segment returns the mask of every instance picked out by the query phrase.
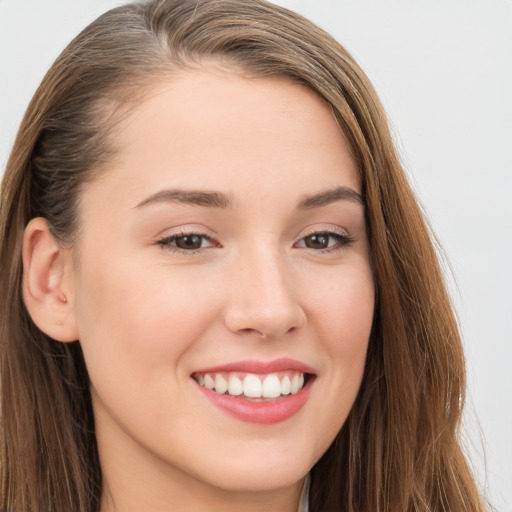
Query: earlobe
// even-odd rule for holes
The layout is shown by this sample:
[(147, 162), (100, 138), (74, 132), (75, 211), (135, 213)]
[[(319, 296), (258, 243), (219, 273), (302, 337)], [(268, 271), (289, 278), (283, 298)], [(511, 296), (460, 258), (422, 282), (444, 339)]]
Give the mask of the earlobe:
[(78, 337), (78, 333), (75, 316), (73, 290), (73, 271), (71, 255), (67, 249), (61, 248), (50, 232), (47, 221), (42, 218), (35, 218), (30, 221), (25, 230), (23, 245), (23, 297), (30, 316), (39, 329), (52, 338), (58, 341), (67, 342), (75, 341)]

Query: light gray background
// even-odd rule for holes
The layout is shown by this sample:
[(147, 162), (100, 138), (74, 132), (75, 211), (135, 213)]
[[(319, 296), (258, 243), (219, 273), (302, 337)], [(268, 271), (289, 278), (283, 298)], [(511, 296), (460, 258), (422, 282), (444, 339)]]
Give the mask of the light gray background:
[[(388, 111), (405, 164), (411, 174), (414, 186), (446, 251), (455, 277), (450, 282), (466, 345), (470, 386), (465, 421), (467, 445), (482, 485), (500, 512), (512, 512), (512, 327), (512, 105), (512, 0), (277, 0), (281, 4), (301, 12), (328, 30), (351, 51), (374, 83)], [(3, 171), (18, 124), (32, 94), (52, 61), (77, 32), (102, 12), (123, 2), (112, 0), (0, 0), (0, 167)]]

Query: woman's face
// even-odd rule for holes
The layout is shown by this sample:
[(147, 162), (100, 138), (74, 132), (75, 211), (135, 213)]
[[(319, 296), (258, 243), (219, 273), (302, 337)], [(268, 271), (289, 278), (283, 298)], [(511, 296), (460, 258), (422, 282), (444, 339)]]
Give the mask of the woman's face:
[(347, 144), (328, 107), (307, 88), (279, 79), (248, 79), (213, 68), (186, 72), (159, 88), (122, 123), (117, 137), (118, 157), (102, 177), (87, 186), (81, 198), (79, 256), (74, 269), (74, 312), (90, 378), (99, 449), (106, 480), (135, 473), (150, 485), (169, 480), (189, 486), (247, 492), (278, 489), (298, 484), (329, 446), (347, 418), (361, 383), (374, 307), (374, 292), (360, 181)]

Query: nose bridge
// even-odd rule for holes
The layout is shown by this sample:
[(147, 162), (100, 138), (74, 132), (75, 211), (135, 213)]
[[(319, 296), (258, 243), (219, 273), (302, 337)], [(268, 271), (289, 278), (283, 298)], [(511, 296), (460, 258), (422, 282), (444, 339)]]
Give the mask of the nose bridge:
[(259, 333), (264, 337), (276, 337), (281, 336), (294, 329), (301, 327), (305, 321), (305, 314), (301, 307), (296, 293), (291, 270), (285, 255), (279, 253), (278, 249), (263, 245), (245, 253), (238, 258), (232, 287), (234, 291), (226, 319), (230, 329), (234, 331), (254, 331)]

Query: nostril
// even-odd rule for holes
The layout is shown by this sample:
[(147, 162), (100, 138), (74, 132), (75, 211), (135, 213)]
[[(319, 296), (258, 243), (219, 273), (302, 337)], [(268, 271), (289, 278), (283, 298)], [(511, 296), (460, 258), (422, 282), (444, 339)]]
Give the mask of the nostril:
[(239, 329), (238, 333), (239, 332), (243, 334), (248, 334), (246, 335), (254, 334), (258, 336), (260, 336), (264, 339), (268, 338), (267, 337), (264, 333), (256, 329), (252, 328), (242, 328), (244, 329)]
[(228, 306), (226, 310), (224, 319), (225, 325), (231, 332), (246, 336), (254, 336), (254, 339), (278, 339), (295, 332), (301, 329), (306, 324), (306, 314), (300, 305), (296, 302), (285, 304), (277, 304), (271, 308), (267, 305), (259, 306), (250, 302), (245, 303), (242, 301), (232, 301)]
[[(240, 333), (247, 334), (254, 334), (260, 337), (264, 340), (276, 338), (277, 336), (274, 334), (268, 334), (260, 330), (252, 328), (244, 328), (239, 330)], [(295, 327), (291, 327), (291, 328), (283, 334), (287, 335), (285, 334), (290, 334), (296, 331), (298, 329)]]

